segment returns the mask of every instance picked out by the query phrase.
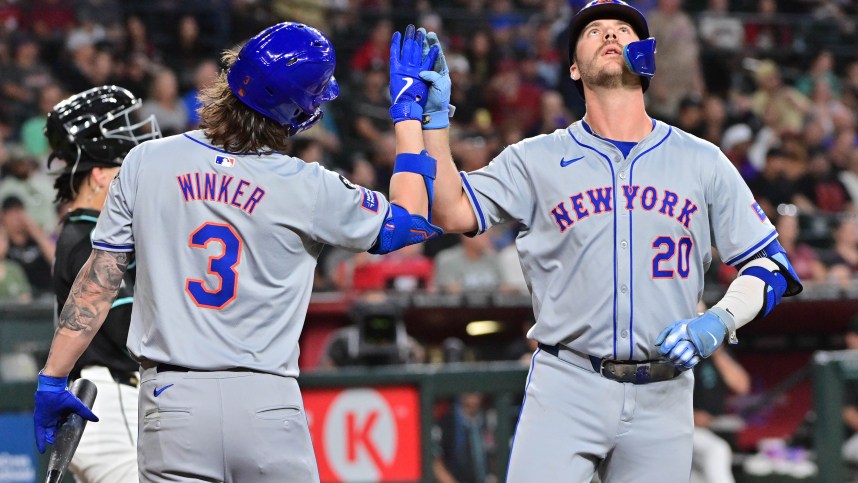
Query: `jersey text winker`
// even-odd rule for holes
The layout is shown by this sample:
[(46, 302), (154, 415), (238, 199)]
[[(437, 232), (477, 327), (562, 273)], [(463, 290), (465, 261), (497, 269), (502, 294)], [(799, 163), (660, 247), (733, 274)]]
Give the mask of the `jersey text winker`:
[[(264, 189), (258, 186), (254, 187), (252, 191), (248, 188), (251, 184), (248, 180), (241, 179), (231, 186), (235, 177), (216, 173), (203, 173), (197, 172), (184, 174), (177, 177), (178, 183), (185, 201), (197, 200), (206, 201), (212, 201), (226, 203), (241, 209), (249, 214), (253, 214), (253, 212), (266, 193)], [(249, 191), (250, 195), (246, 196)]]

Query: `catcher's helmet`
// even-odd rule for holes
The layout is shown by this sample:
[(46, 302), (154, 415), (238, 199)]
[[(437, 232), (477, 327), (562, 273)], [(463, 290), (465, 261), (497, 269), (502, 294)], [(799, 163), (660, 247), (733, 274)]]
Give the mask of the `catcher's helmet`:
[[(631, 71), (641, 76), (641, 82), (644, 93), (649, 86), (649, 79), (654, 75), (655, 69), (654, 55), (655, 51), (655, 40), (650, 38), (648, 26), (644, 15), (634, 7), (621, 0), (593, 0), (580, 9), (571, 20), (569, 31), (569, 58), (570, 66), (574, 61), (574, 56), (577, 43), (584, 28), (592, 21), (602, 19), (612, 19), (621, 20), (629, 24), (638, 36), (644, 42), (638, 45), (629, 44), (624, 50), (624, 56)], [(572, 81), (583, 98), (583, 84), (580, 79)]]
[(48, 168), (54, 159), (59, 158), (66, 162), (65, 172), (82, 172), (97, 166), (120, 166), (126, 154), (135, 146), (143, 141), (161, 137), (161, 133), (154, 115), (136, 123), (131, 114), (142, 106), (142, 102), (126, 89), (112, 85), (93, 88), (74, 95), (55, 105), (48, 115), (44, 132), (49, 142), (52, 152), (48, 160)]
[(288, 128), (290, 136), (310, 127), (322, 117), (321, 104), (335, 99), (340, 91), (333, 74), (336, 60), (333, 46), (323, 34), (314, 28), (298, 23), (284, 22), (268, 28), (250, 39), (240, 51), (237, 58), (227, 74), (227, 80), (232, 92), (252, 109)]

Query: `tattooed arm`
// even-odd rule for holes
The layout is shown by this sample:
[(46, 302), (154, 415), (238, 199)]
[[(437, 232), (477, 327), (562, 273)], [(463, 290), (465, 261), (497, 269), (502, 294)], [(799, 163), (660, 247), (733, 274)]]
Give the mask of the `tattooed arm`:
[(60, 377), (68, 375), (76, 362), (89, 345), (92, 339), (103, 323), (119, 289), (123, 277), (131, 258), (131, 253), (111, 252), (95, 249), (76, 277), (67, 300), (59, 317), (58, 324), (47, 361), (42, 373), (49, 376)]

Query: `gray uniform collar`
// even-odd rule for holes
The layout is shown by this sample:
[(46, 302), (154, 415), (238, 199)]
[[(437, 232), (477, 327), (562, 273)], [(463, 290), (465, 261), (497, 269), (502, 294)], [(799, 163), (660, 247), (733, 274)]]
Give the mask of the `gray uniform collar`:
[[(583, 126), (582, 120), (578, 120), (567, 128), (567, 132), (573, 136), (577, 143), (588, 146), (607, 155), (623, 157), (618, 148), (608, 141), (598, 136), (589, 133)], [(631, 150), (627, 159), (632, 160), (640, 153), (645, 151), (655, 146), (664, 140), (667, 135), (672, 131), (672, 127), (664, 122), (655, 119), (655, 124), (652, 131), (640, 142)]]

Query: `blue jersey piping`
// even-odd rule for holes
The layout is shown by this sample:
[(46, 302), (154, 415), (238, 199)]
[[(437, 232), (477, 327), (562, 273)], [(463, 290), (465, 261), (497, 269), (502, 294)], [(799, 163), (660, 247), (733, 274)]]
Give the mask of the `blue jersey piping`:
[(100, 248), (115, 251), (134, 251), (134, 245), (113, 245), (101, 242), (97, 242), (93, 241), (92, 246), (96, 248)]
[(481, 208), (481, 206), (464, 172), (460, 172), (460, 176), (463, 182), (463, 186), (466, 191), (467, 195), (472, 199), (473, 204), (477, 211), (478, 220), (478, 233), (483, 233), (486, 229), (485, 217)]
[(746, 258), (761, 250), (764, 247), (770, 242), (777, 237), (777, 231), (773, 231), (762, 240), (741, 254), (736, 256), (725, 262), (728, 265), (733, 266), (741, 262)]
[(571, 128), (567, 128), (567, 132), (577, 144), (593, 151), (598, 154), (606, 160), (611, 171), (612, 176), (613, 204), (613, 234), (614, 240), (613, 247), (613, 271), (614, 281), (613, 286), (614, 290), (613, 305), (613, 355), (616, 360), (617, 354), (617, 250), (616, 246), (617, 232), (617, 206), (616, 179), (613, 164), (608, 156), (595, 148), (591, 146), (584, 144), (577, 139), (572, 132)]
[[(629, 212), (629, 242), (630, 264), (629, 268), (630, 272), (629, 297), (630, 297), (629, 342), (629, 359), (634, 359), (634, 330), (633, 326), (634, 316), (634, 297), (633, 293), (634, 281), (633, 269), (634, 265), (633, 260), (634, 251), (632, 218), (633, 220), (633, 211)], [(651, 147), (637, 155), (630, 164), (629, 171), (629, 186), (633, 185), (633, 170), (635, 162), (642, 157), (661, 145), (672, 133), (672, 127), (669, 127), (667, 134), (657, 143)]]

